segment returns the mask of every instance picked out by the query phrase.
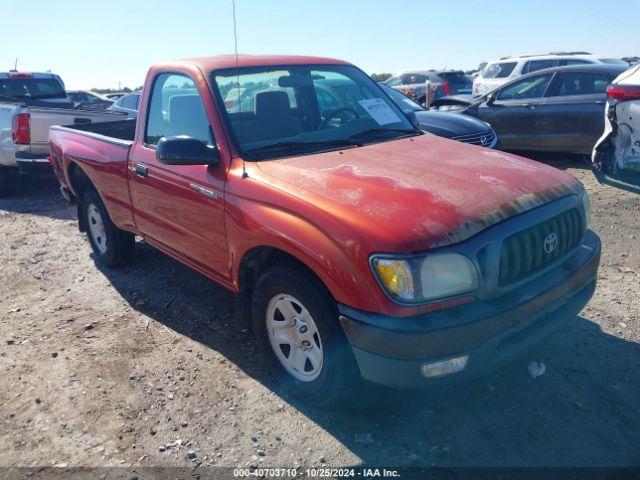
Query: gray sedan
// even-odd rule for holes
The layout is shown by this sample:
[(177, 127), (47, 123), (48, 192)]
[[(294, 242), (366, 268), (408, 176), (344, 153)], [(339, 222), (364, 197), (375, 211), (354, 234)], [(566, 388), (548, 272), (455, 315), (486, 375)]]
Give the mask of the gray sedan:
[(607, 85), (624, 70), (624, 66), (594, 64), (551, 68), (520, 77), (483, 96), (464, 98), (445, 97), (434, 102), (434, 106), (457, 105), (461, 108), (458, 112), (473, 116), (490, 123), (500, 138), (501, 148), (507, 150), (549, 151), (583, 154), (590, 154), (604, 127), (604, 113)]

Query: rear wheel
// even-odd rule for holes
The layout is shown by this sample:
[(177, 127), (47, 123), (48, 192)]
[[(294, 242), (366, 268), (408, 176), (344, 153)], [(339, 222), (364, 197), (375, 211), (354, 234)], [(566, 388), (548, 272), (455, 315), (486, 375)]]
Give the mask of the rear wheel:
[(10, 196), (16, 193), (17, 190), (18, 178), (17, 170), (15, 168), (3, 166), (0, 166), (0, 198)]
[(90, 243), (98, 262), (108, 267), (114, 267), (124, 264), (133, 258), (135, 247), (135, 239), (133, 234), (119, 229), (112, 222), (97, 192), (90, 187), (84, 192), (80, 205), (79, 214), (84, 225)]
[(359, 382), (360, 378), (351, 350), (339, 324), (335, 302), (314, 276), (293, 265), (276, 265), (263, 273), (255, 286), (252, 304), (252, 318), (259, 347), (271, 372), (283, 391), (318, 406), (336, 405), (353, 391), (354, 382)]

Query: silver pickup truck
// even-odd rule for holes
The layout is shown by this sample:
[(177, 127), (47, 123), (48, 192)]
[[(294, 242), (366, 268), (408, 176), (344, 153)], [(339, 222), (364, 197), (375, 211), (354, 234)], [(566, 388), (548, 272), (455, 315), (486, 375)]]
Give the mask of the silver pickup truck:
[(55, 125), (65, 125), (109, 121), (124, 118), (126, 115), (106, 111), (84, 110), (76, 108), (67, 96), (64, 84), (58, 75), (47, 73), (27, 73), (12, 71), (0, 74), (0, 197), (9, 195), (15, 192), (19, 174), (52, 171), (48, 161), (49, 150), (48, 137), (49, 127)]

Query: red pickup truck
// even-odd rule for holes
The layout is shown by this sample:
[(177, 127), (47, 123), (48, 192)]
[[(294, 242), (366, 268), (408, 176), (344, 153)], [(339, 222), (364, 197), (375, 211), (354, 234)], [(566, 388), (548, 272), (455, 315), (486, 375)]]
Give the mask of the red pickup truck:
[(147, 76), (137, 120), (50, 128), (51, 159), (65, 198), (78, 202), (79, 229), (86, 231), (98, 261), (112, 267), (132, 258), (135, 235), (237, 294), (239, 322), (251, 323), (267, 363), (285, 388), (318, 404), (340, 399), (361, 378), (393, 387), (416, 387), (479, 375), (537, 342), (565, 319), (575, 316), (593, 295), (600, 254), (600, 239), (588, 229), (589, 199), (577, 179), (551, 167), (512, 155), (423, 134), (368, 76), (349, 63), (325, 58), (258, 56), (219, 56), (153, 65)]

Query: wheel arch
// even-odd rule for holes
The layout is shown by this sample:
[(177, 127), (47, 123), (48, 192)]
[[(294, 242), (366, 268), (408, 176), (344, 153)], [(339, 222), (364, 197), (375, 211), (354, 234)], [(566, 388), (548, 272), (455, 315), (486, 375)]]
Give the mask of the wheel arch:
[(329, 298), (336, 299), (321, 276), (307, 263), (294, 254), (282, 248), (268, 245), (260, 245), (248, 249), (241, 257), (236, 277), (238, 290), (237, 299), (236, 318), (239, 328), (246, 329), (251, 325), (251, 303), (254, 287), (262, 273), (272, 266), (284, 264), (299, 268), (316, 280), (318, 285), (325, 291)]
[(81, 200), (82, 196), (87, 189), (92, 188), (97, 191), (89, 176), (85, 173), (81, 166), (76, 162), (70, 161), (66, 170), (66, 175), (69, 187), (77, 200), (77, 207), (78, 227), (81, 232), (86, 232), (87, 228), (86, 217), (82, 215), (81, 204)]
[(80, 198), (87, 188), (95, 188), (95, 186), (89, 177), (78, 163), (74, 161), (70, 161), (67, 167), (66, 175), (69, 186), (72, 191), (77, 198)]

